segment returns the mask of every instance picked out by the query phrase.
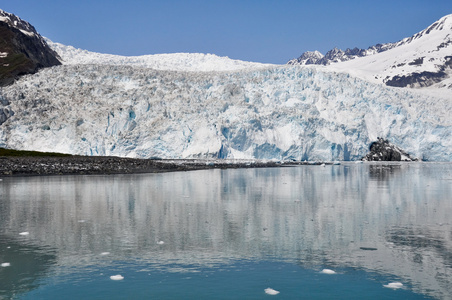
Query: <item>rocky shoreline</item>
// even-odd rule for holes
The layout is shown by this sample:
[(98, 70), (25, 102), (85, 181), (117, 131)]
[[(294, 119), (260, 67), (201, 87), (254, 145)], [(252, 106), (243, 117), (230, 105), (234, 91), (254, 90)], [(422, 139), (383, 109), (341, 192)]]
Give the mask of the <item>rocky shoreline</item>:
[(141, 159), (113, 157), (83, 156), (55, 157), (34, 157), (28, 156), (20, 157), (0, 156), (0, 176), (28, 176), (51, 175), (73, 175), (77, 174), (84, 175), (148, 173), (156, 173), (178, 171), (184, 171), (219, 168), (246, 168), (275, 167), (305, 164), (319, 164), (321, 163), (291, 162), (285, 163), (274, 161), (244, 161), (200, 160), (163, 160)]

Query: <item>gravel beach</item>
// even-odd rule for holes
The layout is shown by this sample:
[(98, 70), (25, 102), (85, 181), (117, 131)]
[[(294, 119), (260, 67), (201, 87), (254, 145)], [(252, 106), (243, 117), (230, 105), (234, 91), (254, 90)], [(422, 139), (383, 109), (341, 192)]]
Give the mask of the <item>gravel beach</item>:
[(185, 171), (218, 168), (246, 168), (269, 167), (275, 167), (304, 164), (300, 162), (292, 162), (284, 163), (272, 161), (240, 161), (204, 160), (200, 159), (186, 160), (163, 160), (141, 159), (113, 157), (85, 156), (55, 157), (18, 157), (0, 156), (0, 176), (32, 176), (47, 175), (94, 174), (120, 174), (143, 173), (153, 173), (177, 171)]

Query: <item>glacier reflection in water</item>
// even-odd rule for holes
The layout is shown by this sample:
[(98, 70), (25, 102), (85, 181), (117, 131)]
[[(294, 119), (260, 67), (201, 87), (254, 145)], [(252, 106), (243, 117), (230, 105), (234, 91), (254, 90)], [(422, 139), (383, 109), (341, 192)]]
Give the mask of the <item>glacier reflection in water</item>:
[[(356, 282), (371, 284), (378, 293), (385, 293), (392, 297), (430, 297), (447, 299), (452, 288), (452, 164), (417, 163), (397, 164), (350, 164), (334, 166), (308, 166), (264, 169), (238, 169), (131, 175), (4, 178), (0, 183), (0, 263), (10, 262), (12, 266), (0, 268), (0, 297), (28, 299), (55, 296), (95, 298), (110, 291), (108, 298), (123, 297), (200, 298), (203, 281), (218, 289), (205, 294), (205, 298), (260, 298), (265, 288), (273, 283), (271, 272), (280, 279), (280, 296), (315, 298), (317, 291), (301, 291), (296, 278), (314, 278), (325, 294), (317, 294), (319, 298), (337, 297), (338, 289), (328, 290), (328, 283), (349, 286), (340, 290), (344, 299), (349, 298)], [(174, 282), (197, 280), (197, 291), (177, 291)], [(238, 284), (237, 279), (257, 290), (229, 293), (221, 290)], [(402, 281), (405, 289), (395, 291), (382, 287), (390, 281)], [(318, 275), (323, 268), (335, 269), (339, 273), (327, 278)], [(111, 286), (110, 275), (122, 274), (126, 279)], [(235, 269), (231, 278), (223, 278), (216, 273)], [(75, 293), (67, 286), (84, 287)], [(25, 236), (18, 235), (26, 230), (31, 234)]]

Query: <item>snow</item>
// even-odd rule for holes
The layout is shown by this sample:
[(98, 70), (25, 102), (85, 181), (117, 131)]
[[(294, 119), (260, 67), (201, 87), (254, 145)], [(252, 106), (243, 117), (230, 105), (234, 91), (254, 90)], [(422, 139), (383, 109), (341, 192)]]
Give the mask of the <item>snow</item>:
[(75, 48), (71, 46), (66, 46), (46, 39), (46, 41), (53, 50), (57, 52), (62, 59), (64, 64), (71, 65), (90, 64), (113, 65), (133, 66), (143, 68), (150, 68), (158, 70), (191, 71), (197, 72), (228, 71), (256, 68), (264, 68), (272, 65), (259, 63), (247, 62), (238, 60), (234, 60), (227, 57), (222, 57), (212, 54), (190, 53), (179, 53), (161, 54), (137, 56), (123, 56), (97, 53)]
[(20, 29), (19, 30), (26, 35), (29, 35), (27, 36), (33, 37), (35, 34), (32, 32), (26, 30)]

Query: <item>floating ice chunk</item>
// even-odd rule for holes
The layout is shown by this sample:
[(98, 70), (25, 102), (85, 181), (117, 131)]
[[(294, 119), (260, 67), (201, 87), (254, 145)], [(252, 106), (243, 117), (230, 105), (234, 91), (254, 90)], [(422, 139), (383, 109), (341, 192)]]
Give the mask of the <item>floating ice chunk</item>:
[(335, 274), (337, 273), (333, 270), (329, 269), (323, 269), (321, 272), (321, 273), (326, 274)]
[(123, 276), (118, 274), (119, 275), (116, 275), (110, 276), (110, 279), (113, 280), (123, 280), (124, 278)]
[(2, 267), (9, 267), (10, 265), (10, 263), (8, 262), (4, 262), (6, 263), (2, 263), (1, 266)]
[(87, 221), (85, 220), (78, 220), (79, 223), (85, 223)]
[(403, 287), (403, 284), (400, 282), (392, 282), (386, 285), (382, 285), (387, 288), (398, 289)]
[(163, 245), (164, 243), (164, 241), (160, 241), (156, 243), (159, 245)]
[(23, 232), (19, 233), (19, 235), (25, 236), (29, 235), (29, 232)]
[(324, 167), (325, 167), (325, 164), (324, 163), (319, 166)]
[(355, 161), (355, 164), (362, 164), (364, 162), (362, 161)]
[(267, 288), (264, 290), (266, 294), (272, 295), (276, 295), (280, 293), (280, 292), (275, 290), (271, 288)]
[(109, 252), (102, 252), (101, 255), (108, 255), (111, 253)]

